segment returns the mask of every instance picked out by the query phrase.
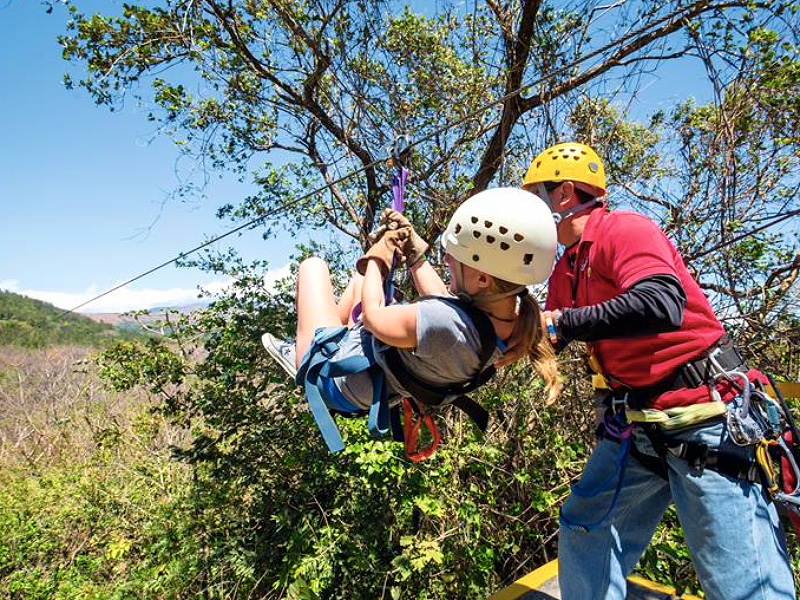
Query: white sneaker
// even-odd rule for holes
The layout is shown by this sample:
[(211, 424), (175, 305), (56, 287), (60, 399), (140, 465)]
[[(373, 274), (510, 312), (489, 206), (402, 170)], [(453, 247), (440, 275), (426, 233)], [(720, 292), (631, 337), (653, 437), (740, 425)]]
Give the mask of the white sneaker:
[(262, 343), (268, 353), (294, 381), (297, 371), (295, 364), (295, 357), (296, 355), (294, 343), (278, 339), (269, 333), (265, 333), (262, 337)]

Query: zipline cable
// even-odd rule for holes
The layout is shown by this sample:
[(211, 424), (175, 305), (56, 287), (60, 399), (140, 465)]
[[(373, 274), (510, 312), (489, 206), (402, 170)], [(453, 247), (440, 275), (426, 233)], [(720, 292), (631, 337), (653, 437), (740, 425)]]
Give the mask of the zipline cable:
[[(522, 86), (468, 113), (456, 121), (443, 125), (417, 140), (409, 142), (406, 147), (408, 151), (421, 144), (435, 138), (441, 134), (456, 127), (513, 98), (532, 88), (540, 86), (566, 71), (597, 57), (656, 26), (675, 19), (684, 18), (671, 15), (644, 26), (577, 59), (570, 63), (552, 71), (537, 80)], [(339, 178), (296, 199), (267, 212), (233, 229), (189, 250), (115, 286), (72, 308), (59, 313), (58, 317), (74, 312), (83, 307), (198, 251), (233, 234), (248, 228), (280, 211), (291, 207), (384, 162), (388, 161), (390, 157), (377, 159), (350, 172)], [(542, 105), (546, 105), (550, 98), (546, 95), (541, 97)]]
[(244, 229), (248, 228), (280, 211), (287, 209), (334, 186), (386, 160), (387, 159), (379, 159), (360, 168), (356, 169), (326, 185), (271, 210), (229, 231), (217, 236), (154, 267), (117, 285), (110, 289), (70, 309), (64, 311), (56, 317), (60, 317), (73, 312), (83, 307), (163, 268)]

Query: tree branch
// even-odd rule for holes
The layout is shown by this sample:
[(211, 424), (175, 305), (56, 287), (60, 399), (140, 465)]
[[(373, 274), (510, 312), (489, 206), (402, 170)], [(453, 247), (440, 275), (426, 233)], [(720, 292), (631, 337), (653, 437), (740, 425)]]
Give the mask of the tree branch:
[[(519, 94), (515, 94), (506, 99), (503, 105), (500, 121), (483, 154), (479, 168), (473, 179), (473, 188), (475, 192), (485, 189), (493, 178), (502, 161), (503, 153), (514, 126), (524, 111)], [(536, 17), (541, 4), (540, 0), (526, 0), (523, 4), (515, 43), (511, 44), (506, 32), (507, 26), (503, 27), (507, 49), (505, 95), (521, 88), (524, 75), (528, 62)], [(495, 13), (503, 26), (504, 22), (502, 12), (497, 9)], [(495, 4), (490, 2), (490, 8)]]
[[(248, 62), (258, 76), (275, 85), (283, 94), (283, 99), (299, 108), (304, 108), (336, 139), (355, 155), (365, 169), (365, 177), (367, 181), (367, 204), (365, 217), (362, 221), (364, 230), (371, 230), (381, 189), (377, 181), (373, 158), (369, 151), (358, 143), (344, 128), (338, 125), (319, 103), (314, 95), (322, 76), (331, 62), (325, 60), (317, 44), (309, 44), (318, 59), (313, 73), (306, 79), (303, 91), (298, 91), (278, 77), (266, 66), (253, 55), (240, 33), (230, 11), (223, 11), (214, 0), (206, 0), (214, 15), (228, 34), (236, 48)], [(290, 29), (308, 41), (312, 38), (285, 11), (281, 12), (281, 7), (275, 6)]]
[[(655, 41), (670, 35), (686, 26), (689, 21), (709, 11), (739, 6), (743, 6), (746, 2), (739, 1), (711, 4), (709, 0), (700, 0), (687, 8), (676, 10), (585, 56), (580, 60), (584, 61), (593, 56), (601, 56), (612, 50), (616, 50), (603, 63), (588, 69), (574, 77), (555, 85), (545, 93), (526, 98), (518, 94), (504, 102), (502, 118), (483, 155), (477, 172), (473, 179), (474, 188), (477, 192), (486, 188), (499, 168), (505, 144), (514, 126), (522, 115), (547, 103), (551, 100), (564, 95), (616, 67), (622, 66), (623, 60)], [(517, 85), (513, 87), (506, 86), (506, 95), (522, 89), (522, 76), (527, 66), (527, 54), (525, 54), (525, 64), (511, 63), (507, 82), (514, 81)], [(536, 11), (522, 16), (517, 42), (522, 42), (528, 27), (533, 28)], [(538, 3), (530, 2), (525, 5), (524, 10), (538, 9)], [(530, 45), (530, 35), (526, 41)]]

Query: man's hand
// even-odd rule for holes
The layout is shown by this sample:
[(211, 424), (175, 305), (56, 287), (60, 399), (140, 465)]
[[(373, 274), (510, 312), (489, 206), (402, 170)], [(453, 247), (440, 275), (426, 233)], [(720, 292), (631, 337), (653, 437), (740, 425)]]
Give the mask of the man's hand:
[(557, 346), (559, 339), (558, 325), (561, 315), (561, 311), (557, 310), (553, 311), (544, 311), (541, 313), (542, 325), (543, 329), (553, 345), (553, 346)]

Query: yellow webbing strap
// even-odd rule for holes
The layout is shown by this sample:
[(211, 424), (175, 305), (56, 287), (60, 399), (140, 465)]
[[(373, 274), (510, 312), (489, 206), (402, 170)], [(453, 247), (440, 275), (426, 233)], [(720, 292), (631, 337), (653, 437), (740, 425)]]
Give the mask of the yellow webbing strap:
[(611, 389), (607, 381), (603, 375), (596, 373), (592, 375), (592, 385), (595, 390), (602, 389)]
[(598, 360), (592, 351), (588, 356), (588, 367), (593, 372), (592, 379), (592, 384), (594, 389), (610, 389), (609, 383), (603, 373)]
[(701, 423), (726, 413), (727, 407), (724, 402), (710, 402), (666, 409), (665, 411), (654, 409), (626, 410), (626, 418), (628, 422), (658, 423), (665, 430), (681, 428)]
[(756, 458), (758, 463), (762, 470), (762, 473), (765, 477), (765, 486), (772, 497), (781, 490), (777, 482), (775, 466), (769, 453), (770, 447), (779, 444), (774, 440), (764, 439), (760, 440), (756, 448)]
[[(668, 430), (694, 425), (725, 414), (727, 406), (721, 402), (711, 402), (681, 407), (672, 408), (665, 411), (654, 409), (626, 410), (626, 415), (628, 422), (655, 423), (661, 425), (663, 429)], [(592, 385), (595, 390), (607, 390), (611, 389), (608, 381), (602, 372), (600, 365), (594, 354), (590, 354), (588, 360), (589, 368), (594, 372), (592, 376)], [(777, 382), (778, 387), (785, 398), (800, 399), (800, 382)], [(767, 386), (767, 393), (773, 398), (778, 398), (772, 386)]]
[[(700, 423), (721, 415), (726, 412), (726, 405), (721, 402), (713, 402), (673, 408), (663, 411), (655, 409), (626, 410), (626, 418), (629, 423), (637, 422), (644, 423), (656, 423), (666, 430), (671, 430)], [(589, 366), (595, 372), (592, 377), (592, 385), (595, 390), (611, 389), (608, 380), (600, 371), (599, 364), (593, 354), (589, 356)]]

